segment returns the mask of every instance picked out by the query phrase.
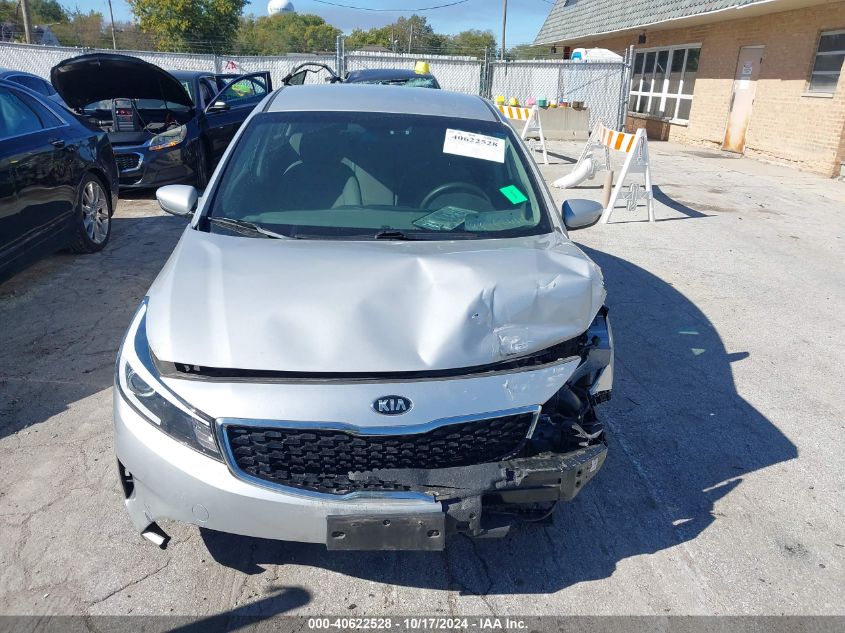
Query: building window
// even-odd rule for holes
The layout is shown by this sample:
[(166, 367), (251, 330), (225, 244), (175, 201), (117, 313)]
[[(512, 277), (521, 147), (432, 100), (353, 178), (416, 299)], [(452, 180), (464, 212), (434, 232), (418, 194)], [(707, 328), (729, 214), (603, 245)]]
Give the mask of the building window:
[(845, 30), (822, 32), (821, 34), (810, 79), (809, 92), (831, 93), (835, 92), (845, 57)]
[(681, 46), (637, 52), (634, 62), (629, 109), (634, 112), (686, 123), (689, 117), (700, 54), (700, 46)]

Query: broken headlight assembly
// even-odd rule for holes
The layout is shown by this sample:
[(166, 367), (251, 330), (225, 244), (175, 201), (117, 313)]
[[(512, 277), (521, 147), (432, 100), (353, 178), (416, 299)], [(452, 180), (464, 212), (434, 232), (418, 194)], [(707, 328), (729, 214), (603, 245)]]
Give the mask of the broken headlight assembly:
[(154, 136), (150, 142), (149, 149), (155, 151), (173, 147), (184, 141), (187, 135), (187, 128), (184, 124)]
[(206, 415), (190, 406), (170, 390), (160, 379), (151, 358), (145, 327), (146, 299), (136, 312), (120, 351), (117, 363), (115, 381), (122, 397), (141, 417), (166, 434), (191, 448), (216, 459), (221, 459), (213, 431), (213, 421)]
[(604, 427), (595, 412), (595, 406), (610, 400), (613, 378), (614, 353), (612, 333), (607, 308), (603, 307), (598, 313), (586, 333), (586, 342), (581, 355), (582, 361), (564, 386), (542, 405), (542, 411), (531, 442), (531, 449), (536, 452), (566, 452), (593, 445), (605, 441)]

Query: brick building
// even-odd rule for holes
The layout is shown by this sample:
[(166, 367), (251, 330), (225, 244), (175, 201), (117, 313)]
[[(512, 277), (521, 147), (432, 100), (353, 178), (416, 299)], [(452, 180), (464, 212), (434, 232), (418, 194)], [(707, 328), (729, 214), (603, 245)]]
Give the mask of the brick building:
[(845, 0), (557, 0), (534, 43), (560, 47), (602, 47), (621, 53), (633, 45), (635, 53), (627, 124), (629, 128), (646, 127), (650, 137), (721, 148), (831, 176), (845, 175), (845, 78), (841, 78), (845, 53)]

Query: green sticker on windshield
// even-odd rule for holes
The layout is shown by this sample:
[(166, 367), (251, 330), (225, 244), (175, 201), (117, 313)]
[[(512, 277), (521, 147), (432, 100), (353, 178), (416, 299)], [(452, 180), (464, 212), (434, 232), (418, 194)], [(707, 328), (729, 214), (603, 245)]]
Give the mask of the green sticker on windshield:
[(510, 185), (499, 189), (500, 192), (514, 205), (522, 203), (528, 200), (526, 196), (514, 185)]

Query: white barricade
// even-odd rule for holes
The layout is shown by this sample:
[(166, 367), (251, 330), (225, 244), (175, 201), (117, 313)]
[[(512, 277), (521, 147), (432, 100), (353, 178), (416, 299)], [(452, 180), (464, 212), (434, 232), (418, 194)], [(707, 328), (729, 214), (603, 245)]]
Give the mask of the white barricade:
[(647, 207), (649, 221), (654, 222), (653, 196), (647, 139), (644, 128), (633, 134), (620, 132), (607, 128), (599, 122), (593, 131), (579, 159), (571, 173), (551, 183), (554, 187), (565, 188), (574, 187), (584, 180), (594, 177), (597, 172), (610, 170), (610, 150), (618, 151), (626, 154), (624, 163), (601, 219), (601, 223), (607, 223), (625, 185), (626, 178), (632, 174), (643, 174), (643, 183), (633, 182), (627, 184), (627, 190), (623, 195), (628, 211), (635, 211), (640, 201), (644, 200)]
[(510, 121), (526, 121), (520, 134), (521, 138), (526, 141), (533, 150), (537, 152), (537, 147), (536, 143), (539, 143), (539, 148), (543, 155), (544, 163), (549, 164), (545, 138), (540, 117), (538, 106), (528, 107), (497, 105), (498, 108), (504, 117)]

